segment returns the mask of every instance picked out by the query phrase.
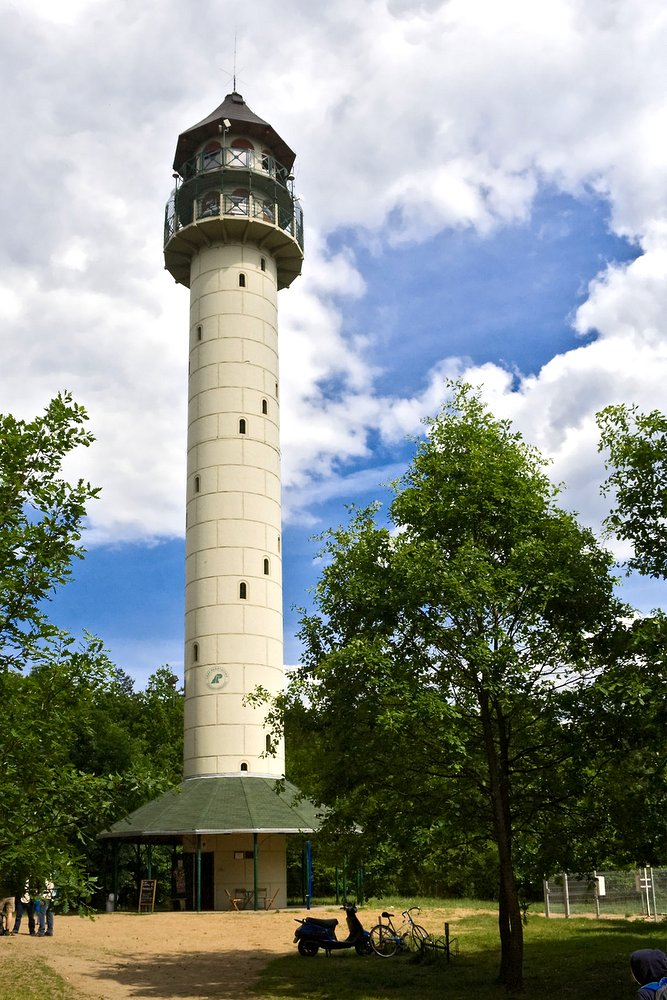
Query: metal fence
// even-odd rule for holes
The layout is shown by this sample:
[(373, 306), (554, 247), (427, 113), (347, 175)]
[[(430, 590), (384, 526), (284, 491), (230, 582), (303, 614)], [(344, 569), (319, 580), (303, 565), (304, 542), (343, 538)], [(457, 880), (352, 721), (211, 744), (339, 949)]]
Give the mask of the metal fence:
[(545, 915), (583, 916), (594, 914), (599, 917), (608, 916), (641, 916), (658, 920), (667, 915), (667, 870), (647, 867), (633, 870), (596, 872), (584, 875), (562, 873), (544, 881)]

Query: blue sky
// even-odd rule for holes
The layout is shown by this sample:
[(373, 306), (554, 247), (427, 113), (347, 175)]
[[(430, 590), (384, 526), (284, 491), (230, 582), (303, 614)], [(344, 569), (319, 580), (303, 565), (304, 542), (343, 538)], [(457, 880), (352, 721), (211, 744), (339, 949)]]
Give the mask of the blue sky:
[[(84, 628), (104, 638), (113, 659), (141, 684), (163, 662), (182, 671), (183, 556), (187, 293), (164, 273), (161, 255), (162, 213), (171, 183), (171, 163), (178, 133), (213, 111), (231, 88), (233, 39), (220, 29), (233, 14), (237, 32), (238, 88), (253, 111), (270, 122), (297, 153), (297, 191), (302, 195), (307, 227), (304, 275), (279, 295), (284, 503), (285, 660), (298, 659), (296, 606), (305, 604), (317, 575), (315, 534), (346, 519), (345, 505), (387, 496), (384, 484), (402, 473), (422, 418), (437, 411), (448, 375), (463, 376), (481, 387), (487, 403), (551, 458), (554, 479), (567, 485), (564, 502), (596, 530), (605, 512), (594, 412), (609, 402), (637, 402), (644, 408), (664, 407), (667, 252), (667, 18), (654, 0), (551, 0), (545, 5), (485, 0), (374, 0), (363, 4), (334, 0), (324, 10), (299, 2), (249, 4), (244, 15), (224, 0), (186, 7), (171, 0), (134, 5), (123, 0), (1, 3), (5, 133), (16, 136), (1, 179), (6, 208), (0, 277), (0, 409), (30, 418), (60, 389), (70, 388), (89, 411), (97, 444), (72, 460), (67, 470), (102, 485), (102, 498), (91, 508), (86, 559), (52, 603), (53, 618), (79, 635)], [(634, 580), (626, 593), (642, 609), (664, 603), (661, 586)], [(261, 40), (287, 33), (294, 45), (267, 47)]]

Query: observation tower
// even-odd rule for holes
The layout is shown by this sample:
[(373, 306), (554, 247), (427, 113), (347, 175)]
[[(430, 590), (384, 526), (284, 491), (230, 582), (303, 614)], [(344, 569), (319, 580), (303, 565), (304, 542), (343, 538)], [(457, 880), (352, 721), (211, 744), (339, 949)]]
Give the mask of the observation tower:
[(249, 706), (244, 699), (259, 686), (275, 696), (284, 687), (281, 546), (280, 401), (277, 294), (300, 274), (303, 257), (303, 222), (292, 173), (295, 154), (268, 123), (256, 116), (235, 90), (208, 117), (179, 135), (173, 166), (174, 186), (165, 210), (164, 265), (175, 281), (190, 288), (186, 513), (186, 544), (184, 780), (177, 793), (170, 792), (118, 822), (99, 836), (139, 843), (181, 845), (188, 909), (216, 909), (286, 905), (286, 835), (312, 832), (319, 826), (314, 808), (284, 777), (284, 746), (273, 746), (265, 724), (266, 708)]

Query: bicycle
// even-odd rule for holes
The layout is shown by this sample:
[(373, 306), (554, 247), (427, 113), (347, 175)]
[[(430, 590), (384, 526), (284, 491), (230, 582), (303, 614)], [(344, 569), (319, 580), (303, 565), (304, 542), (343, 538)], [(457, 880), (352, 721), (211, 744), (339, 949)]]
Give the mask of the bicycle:
[(370, 932), (370, 942), (372, 950), (380, 957), (390, 957), (401, 951), (420, 951), (431, 941), (431, 937), (424, 927), (415, 922), (412, 915), (413, 911), (420, 912), (422, 908), (414, 906), (402, 912), (403, 921), (398, 929), (394, 924), (392, 918), (394, 914), (384, 911), (381, 915), (380, 922), (373, 927)]

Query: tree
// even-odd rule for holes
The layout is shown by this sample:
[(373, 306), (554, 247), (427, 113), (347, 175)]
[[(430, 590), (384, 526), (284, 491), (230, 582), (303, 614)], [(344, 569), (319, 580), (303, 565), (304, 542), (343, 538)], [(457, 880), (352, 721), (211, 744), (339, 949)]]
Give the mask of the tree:
[(645, 575), (664, 578), (667, 574), (667, 416), (656, 410), (646, 414), (640, 412), (636, 406), (613, 405), (596, 414), (601, 432), (600, 450), (608, 449), (609, 455), (606, 465), (609, 475), (603, 487), (604, 495), (615, 494), (615, 507), (604, 521), (609, 534), (633, 544), (633, 554), (627, 565)]
[(10, 415), (0, 415), (0, 669), (20, 668), (32, 659), (41, 643), (55, 637), (57, 631), (48, 621), (42, 605), (56, 586), (65, 582), (70, 574), (72, 559), (82, 557), (81, 528), (87, 505), (100, 491), (82, 480), (70, 485), (60, 474), (64, 457), (77, 446), (87, 447), (94, 439), (85, 426), (87, 415), (84, 408), (73, 402), (71, 394), (66, 392), (55, 396), (42, 415), (27, 423)]
[[(311, 729), (311, 779), (303, 787), (331, 807), (329, 824), (341, 831), (357, 822), (389, 839), (389, 830), (414, 853), (438, 840), (461, 857), (471, 848), (493, 843), (498, 889), (501, 952), (499, 980), (515, 990), (522, 985), (523, 935), (519, 883), (536, 850), (541, 817), (573, 795), (568, 765), (581, 758), (575, 729), (564, 715), (564, 698), (586, 687), (598, 664), (595, 645), (612, 629), (621, 609), (614, 597), (610, 555), (600, 548), (591, 532), (555, 504), (558, 491), (545, 476), (543, 458), (503, 421), (492, 418), (470, 387), (458, 385), (436, 419), (427, 420), (427, 431), (403, 480), (395, 485), (388, 524), (378, 526), (379, 506), (353, 512), (348, 526), (324, 534), (324, 567), (314, 595), (315, 612), (302, 618), (303, 662), (290, 679), (285, 711), (296, 714), (302, 732)], [(301, 781), (305, 776), (305, 757), (300, 755)]]

